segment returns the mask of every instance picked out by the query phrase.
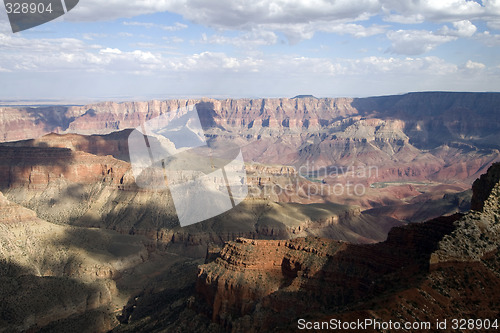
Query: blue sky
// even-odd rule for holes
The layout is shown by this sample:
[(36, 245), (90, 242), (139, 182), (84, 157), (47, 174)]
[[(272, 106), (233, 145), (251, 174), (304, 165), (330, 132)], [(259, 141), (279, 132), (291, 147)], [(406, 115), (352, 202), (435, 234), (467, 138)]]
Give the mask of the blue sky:
[(15, 34), (11, 32), (4, 7), (0, 8), (0, 100), (16, 99), (27, 100), (50, 99), (66, 101), (121, 100), (188, 97), (291, 97), (298, 94), (312, 94), (319, 97), (360, 96), (395, 94), (411, 91), (445, 90), (458, 91), (500, 91), (500, 0), (491, 0), (479, 2), (462, 0), (360, 0), (272, 0), (264, 1), (222, 0), (212, 1), (190, 0), (127, 1), (123, 0), (81, 0), (72, 11), (55, 21)]

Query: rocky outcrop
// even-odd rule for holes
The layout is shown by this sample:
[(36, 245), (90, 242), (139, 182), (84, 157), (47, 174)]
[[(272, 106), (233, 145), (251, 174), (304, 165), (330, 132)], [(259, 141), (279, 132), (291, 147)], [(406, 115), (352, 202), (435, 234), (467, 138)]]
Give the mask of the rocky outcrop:
[[(362, 246), (319, 238), (303, 238), (286, 241), (255, 241), (243, 239), (228, 243), (215, 261), (201, 266), (198, 274), (197, 291), (205, 301), (212, 306), (211, 313), (212, 319), (224, 327), (232, 327), (232, 318), (253, 315), (257, 304), (268, 309), (274, 315), (291, 310), (296, 315), (308, 311), (320, 310), (324, 306), (341, 306), (387, 290), (394, 285), (391, 276), (397, 274), (399, 279), (411, 279), (412, 274), (428, 268), (430, 254), (436, 249), (438, 241), (446, 234), (455, 229), (453, 222), (457, 217), (439, 219), (420, 225), (414, 225), (392, 229), (386, 241), (379, 244)], [(263, 324), (258, 329), (268, 329), (284, 318), (280, 317)], [(294, 294), (302, 294), (301, 299), (294, 301), (293, 311), (288, 308)]]
[(477, 211), (482, 212), (485, 204), (491, 195), (493, 190), (497, 185), (500, 178), (500, 163), (496, 163), (489, 169), (487, 173), (483, 174), (480, 178), (475, 181), (472, 186), (473, 194), (471, 201), (471, 209)]
[(433, 254), (432, 261), (436, 263), (440, 263), (458, 261), (481, 261), (484, 257), (497, 252), (500, 239), (500, 164), (496, 163), (490, 167), (487, 173), (474, 182), (473, 191), (472, 202), (474, 210), (469, 213), (457, 223), (458, 227), (455, 232), (445, 237), (440, 243), (440, 249)]
[[(196, 290), (202, 301), (209, 305), (208, 316), (226, 331), (259, 331), (287, 327), (293, 318), (311, 316), (316, 319), (337, 318), (344, 320), (360, 318), (371, 318), (413, 321), (422, 319), (423, 312), (428, 320), (443, 319), (451, 316), (492, 314), (499, 310), (497, 287), (500, 283), (500, 258), (497, 251), (500, 241), (500, 200), (500, 167), (497, 163), (489, 169), (487, 174), (475, 183), (474, 198), (485, 198), (482, 212), (475, 211), (462, 215), (438, 218), (430, 221), (392, 229), (386, 241), (372, 245), (358, 245), (318, 238), (303, 238), (286, 241), (259, 241), (243, 239), (228, 243), (217, 255), (211, 254), (212, 261), (200, 266)], [(467, 305), (478, 300), (474, 309)], [(385, 307), (373, 307), (376, 302)], [(475, 282), (471, 283), (470, 276), (474, 276)], [(398, 302), (391, 301), (398, 297)]]

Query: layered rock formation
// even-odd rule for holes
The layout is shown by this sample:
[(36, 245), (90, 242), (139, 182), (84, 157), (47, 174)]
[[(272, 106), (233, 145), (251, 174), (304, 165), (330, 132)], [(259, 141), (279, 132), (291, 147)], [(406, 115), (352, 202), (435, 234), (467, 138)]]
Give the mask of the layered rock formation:
[[(294, 167), (247, 164), (248, 183), (250, 190), (250, 197), (236, 209), (207, 221), (198, 226), (180, 229), (171, 196), (168, 190), (157, 191), (142, 189), (137, 186), (131, 172), (130, 163), (106, 154), (113, 153), (118, 158), (123, 152), (121, 144), (127, 131), (101, 136), (63, 135), (51, 134), (35, 140), (21, 141), (0, 145), (0, 188), (10, 200), (35, 211), (39, 217), (54, 223), (111, 229), (126, 234), (138, 234), (145, 235), (162, 246), (177, 244), (191, 246), (192, 254), (203, 254), (207, 243), (214, 242), (220, 243), (240, 237), (274, 239), (314, 235), (346, 240), (353, 242), (370, 242), (384, 240), (389, 229), (401, 223), (390, 217), (377, 217), (372, 214), (361, 214), (359, 207), (327, 203), (321, 195), (310, 192), (319, 184), (300, 176)], [(328, 185), (318, 183), (324, 188)], [(308, 205), (301, 206), (297, 202)]]
[[(493, 162), (499, 160), (498, 134), (500, 126), (495, 115), (500, 99), (499, 93), (452, 93), (436, 92), (354, 99), (346, 98), (331, 98), (208, 100), (178, 100), (116, 103), (108, 102), (84, 106), (58, 107), (42, 109), (30, 108), (1, 108), (0, 112), (3, 116), (1, 124), (5, 130), (4, 141), (38, 138), (42, 133), (57, 132), (67, 132), (85, 134), (105, 134), (124, 129), (138, 127), (140, 123), (185, 106), (196, 104), (207, 134), (212, 142), (229, 140), (242, 146), (247, 161), (255, 161), (264, 164), (293, 165), (297, 167), (309, 164), (312, 170), (329, 166), (344, 167), (354, 165), (363, 167), (374, 166), (379, 168), (377, 180), (424, 179), (454, 181), (460, 180), (469, 185), (476, 178)], [(89, 140), (87, 151), (94, 153), (101, 151), (126, 158), (124, 141), (109, 148), (99, 147), (99, 142)], [(335, 174), (327, 177), (329, 182), (342, 182), (343, 178)], [(365, 177), (365, 181), (372, 182), (376, 180)]]
[(375, 245), (357, 245), (318, 238), (305, 238), (286, 241), (260, 241), (241, 239), (227, 244), (213, 261), (200, 267), (196, 289), (202, 300), (209, 305), (208, 316), (227, 332), (298, 329), (296, 319), (307, 317), (316, 320), (327, 320), (334, 318), (344, 321), (368, 318), (389, 321), (431, 321), (455, 318), (474, 318), (478, 317), (494, 319), (500, 309), (498, 289), (500, 285), (499, 229), (500, 203), (500, 164), (495, 164), (474, 186), (474, 198), (476, 202), (485, 197), (481, 211), (473, 211), (463, 216), (457, 215), (392, 229), (386, 241)]
[(51, 106), (38, 108), (32, 107), (25, 108), (23, 107), (0, 107), (0, 133), (2, 133), (1, 141), (14, 141), (35, 138), (51, 132), (65, 130), (73, 119), (67, 114), (68, 108), (60, 106)]

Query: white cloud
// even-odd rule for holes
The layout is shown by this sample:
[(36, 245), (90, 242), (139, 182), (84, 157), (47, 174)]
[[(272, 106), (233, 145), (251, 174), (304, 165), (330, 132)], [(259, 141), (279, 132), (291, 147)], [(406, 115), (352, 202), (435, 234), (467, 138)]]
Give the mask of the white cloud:
[(381, 73), (399, 75), (447, 75), (455, 73), (457, 70), (457, 66), (449, 63), (437, 57), (416, 57), (418, 58), (408, 57), (403, 59), (391, 57), (378, 57), (372, 56), (354, 60), (346, 60), (346, 62), (350, 67), (347, 72), (350, 73), (357, 72), (358, 74)]
[[(94, 0), (79, 3), (77, 7), (63, 18), (67, 20), (109, 20), (125, 17), (132, 17), (149, 13), (167, 11), (179, 14), (192, 22), (224, 30), (234, 30), (251, 31), (255, 30), (274, 31), (282, 31), (290, 35), (291, 39), (297, 40), (311, 38), (315, 31), (326, 31), (349, 33), (357, 37), (362, 37), (380, 33), (382, 28), (377, 26), (365, 28), (360, 25), (345, 26), (341, 24), (362, 20), (365, 20), (379, 12), (381, 7), (379, 0), (362, 0), (358, 1), (344, 0), (333, 1), (329, 0), (259, 0), (251, 2), (244, 0), (221, 0), (215, 1), (177, 0), (138, 1), (110, 0), (105, 2)], [(141, 26), (148, 28), (161, 28), (165, 30), (177, 30), (184, 27), (178, 23), (173, 26), (163, 26), (157, 24), (131, 21), (123, 24)], [(347, 28), (347, 32), (342, 29)]]
[[(346, 0), (258, 0), (250, 2), (246, 0), (220, 0), (214, 1), (182, 0), (132, 1), (118, 0), (88, 0), (81, 3), (63, 18), (67, 20), (80, 21), (112, 20), (117, 18), (130, 17), (151, 13), (168, 11), (182, 16), (188, 21), (222, 30), (234, 30), (246, 32), (258, 31), (283, 32), (292, 44), (313, 37), (316, 32), (320, 31), (338, 34), (347, 34), (357, 37), (367, 37), (386, 32), (387, 27), (376, 25), (366, 27), (358, 22), (380, 14), (384, 21), (411, 24), (423, 23), (427, 21), (452, 23), (454, 28), (444, 27), (441, 34), (436, 33), (426, 36), (422, 33), (416, 34), (413, 29), (408, 33), (416, 36), (423, 44), (412, 52), (425, 52), (442, 43), (450, 40), (449, 36), (461, 37), (469, 37), (475, 33), (477, 28), (470, 22), (474, 20), (484, 20), (491, 29), (500, 29), (500, 0), (475, 0), (362, 0), (358, 1)], [(177, 22), (173, 25), (130, 21), (123, 24), (151, 28), (157, 28), (169, 31), (175, 31), (186, 28), (185, 24)], [(219, 34), (207, 38), (218, 43), (238, 45), (244, 43), (245, 37), (229, 39)], [(394, 39), (405, 37), (393, 34)], [(395, 45), (393, 51), (399, 48)]]
[(180, 0), (135, 1), (117, 0), (110, 0), (103, 2), (99, 0), (88, 0), (79, 4), (67, 15), (67, 20), (82, 20), (86, 21), (111, 20), (118, 18), (139, 16), (144, 14), (168, 11), (182, 15), (187, 19), (197, 23), (214, 27), (229, 28), (236, 28), (249, 27), (265, 23), (279, 23), (292, 22), (303, 23), (315, 20), (361, 19), (377, 13), (380, 8), (379, 0), (362, 0), (358, 1), (342, 0), (335, 1), (323, 0), (258, 0), (251, 2), (244, 0), (220, 0), (216, 1)]
[(417, 1), (411, 0), (380, 0), (382, 7), (383, 18), (385, 21), (410, 24), (422, 23), (426, 21), (437, 22), (447, 22), (466, 21), (481, 20), (486, 22), (491, 29), (500, 30), (500, 0), (421, 0)]
[(492, 20), (487, 22), (487, 26), (492, 29), (495, 30), (500, 30), (500, 19), (496, 20)]
[(133, 17), (141, 15), (167, 11), (170, 10), (176, 1), (163, 0), (151, 1), (138, 1), (116, 0), (109, 0), (105, 1), (97, 0), (88, 0), (84, 1), (80, 1), (77, 6), (64, 16), (64, 20), (75, 21), (110, 21), (120, 18)]
[(103, 48), (93, 44), (87, 44), (80, 40), (69, 38), (43, 39), (31, 40), (16, 35), (0, 33), (0, 67), (10, 71), (51, 72), (58, 72), (68, 70), (101, 71), (147, 71), (152, 69), (152, 65), (159, 66), (161, 62), (161, 55), (138, 50), (130, 52), (125, 52), (115, 48)]
[(482, 70), (487, 67), (482, 63), (476, 62), (469, 60), (465, 63), (464, 68), (468, 70), (474, 70), (472, 71), (478, 70)]
[(167, 11), (181, 15), (192, 22), (218, 28), (236, 30), (250, 30), (261, 25), (295, 23), (300, 24), (324, 21), (331, 22), (341, 21), (348, 22), (363, 20), (381, 13), (386, 21), (402, 23), (420, 23), (425, 21), (446, 22), (481, 19), (489, 22), (493, 25), (500, 20), (500, 1), (496, 0), (438, 0), (362, 0), (358, 1), (344, 0), (331, 1), (327, 0), (258, 0), (250, 2), (243, 0), (223, 0), (213, 1), (187, 0), (167, 0), (145, 1), (109, 0), (104, 2), (99, 0), (88, 0), (79, 3), (77, 7), (65, 16), (65, 20), (84, 20), (88, 21), (107, 20), (113, 20), (117, 18), (132, 17), (151, 13)]
[(389, 50), (390, 52), (399, 54), (412, 55), (418, 55), (430, 51), (439, 45), (457, 39), (457, 37), (446, 35), (435, 34), (431, 31), (419, 30), (399, 30), (397, 31), (391, 31), (387, 33), (387, 38), (391, 41), (392, 45)]
[(348, 24), (342, 24), (327, 26), (317, 29), (320, 31), (336, 33), (341, 35), (346, 34), (352, 35), (354, 37), (358, 38), (371, 36), (384, 33), (386, 30), (386, 26), (374, 25), (367, 27), (357, 24), (350, 23)]
[(56, 52), (71, 51), (75, 51), (77, 52), (93, 46), (82, 41), (74, 38), (65, 38), (49, 39), (45, 38), (33, 40), (20, 37), (11, 33), (4, 34), (0, 32), (0, 50), (2, 51), (13, 50), (17, 52), (21, 55), (25, 52), (28, 53), (43, 53), (48, 54)]
[(447, 26), (445, 26), (438, 31), (439, 34), (442, 35), (460, 37), (471, 37), (477, 31), (477, 27), (469, 21), (467, 20), (463, 20), (461, 21), (457, 21), (452, 23), (455, 29), (451, 29)]
[[(418, 22), (429, 21), (440, 22), (464, 20), (469, 19), (485, 17), (492, 6), (486, 3), (484, 7), (476, 1), (462, 0), (422, 0), (418, 1), (410, 0), (381, 0), (383, 10), (387, 15), (386, 19), (388, 20), (392, 17), (400, 18), (409, 17), (414, 19), (421, 18)], [(401, 19), (399, 23), (403, 23)]]
[(197, 23), (220, 28), (239, 29), (247, 30), (252, 27), (269, 24), (305, 23), (323, 21), (354, 20), (366, 19), (379, 11), (380, 5), (378, 0), (362, 0), (358, 1), (342, 0), (335, 1), (321, 0), (312, 1), (308, 0), (258, 0), (250, 3), (245, 0), (218, 0), (217, 4), (192, 0), (178, 1), (183, 4), (172, 10)]
[[(0, 21), (0, 29), (0, 33), (11, 33), (12, 31), (10, 24), (8, 22), (4, 22)], [(2, 18), (0, 14), (0, 19), (1, 21), (1, 17)]]
[[(99, 47), (73, 39), (37, 40), (36, 44), (32, 40), (16, 36), (0, 34), (0, 67), (4, 71), (55, 72), (63, 72), (69, 69), (91, 72), (151, 74), (166, 73), (205, 73), (210, 72), (219, 73), (261, 73), (267, 75), (292, 75), (296, 77), (316, 75), (325, 76), (373, 75), (373, 73), (400, 73), (425, 72), (431, 74), (453, 72), (456, 68), (440, 59), (431, 57), (398, 59), (393, 57), (367, 57), (360, 59), (335, 59), (289, 55), (266, 55), (261, 53), (238, 57), (219, 52), (202, 52), (185, 55), (140, 50), (128, 51), (111, 47)], [(257, 33), (247, 38), (260, 38), (264, 41), (273, 42), (275, 37), (273, 33), (265, 34)], [(218, 40), (216, 35), (211, 42), (222, 42), (243, 43), (245, 40)], [(23, 49), (22, 53), (11, 51)], [(211, 39), (207, 36), (207, 43)]]
[[(353, 94), (413, 90), (446, 89), (475, 90), (496, 87), (500, 76), (497, 59), (487, 54), (476, 57), (487, 48), (476, 42), (471, 50), (463, 50), (464, 62), (458, 66), (444, 59), (420, 55), (458, 39), (474, 39), (494, 48), (500, 46), (500, 36), (494, 30), (481, 32), (486, 23), (490, 29), (500, 29), (500, 0), (483, 0), (483, 7), (475, 1), (455, 0), (257, 0), (219, 0), (215, 1), (187, 0), (128, 1), (122, 0), (85, 0), (59, 21), (81, 21), (111, 20), (127, 17), (126, 23), (110, 23), (112, 31), (74, 34), (72, 28), (65, 33), (79, 38), (57, 38), (41, 30), (12, 35), (4, 13), (0, 15), (0, 46), (0, 70), (5, 81), (18, 80), (16, 84), (3, 84), (13, 92), (26, 84), (39, 90), (48, 79), (56, 82), (77, 77), (85, 93), (114, 90), (121, 94), (122, 87), (135, 87), (122, 94), (134, 94), (136, 90), (166, 89), (187, 94), (209, 94), (216, 85), (220, 92), (229, 94), (235, 91), (264, 96), (274, 93), (284, 94), (301, 89), (321, 91), (324, 95)], [(343, 38), (315, 40), (300, 47), (277, 45), (284, 34), (291, 44), (311, 38), (318, 32), (347, 36)], [(432, 32), (428, 25), (407, 30), (373, 23), (380, 22), (380, 18), (387, 22), (414, 24), (430, 22), (439, 24)], [(156, 15), (154, 23), (131, 17), (164, 11), (179, 14), (183, 19), (167, 14), (168, 21), (158, 23)], [(339, 44), (342, 40), (378, 36), (363, 43)], [(201, 43), (178, 44), (195, 38), (204, 32)], [(235, 47), (209, 47), (226, 52), (207, 52), (207, 44)], [(193, 26), (188, 31), (187, 20), (213, 29)], [(445, 57), (450, 51), (443, 47), (440, 53)], [(154, 28), (164, 34), (150, 34)], [(382, 54), (390, 42), (389, 54)], [(251, 50), (266, 45), (277, 46)], [(320, 43), (328, 46), (328, 50), (320, 47)], [(120, 27), (131, 32), (120, 32)], [(68, 88), (60, 84), (61, 91)], [(39, 81), (31, 80), (38, 75)], [(378, 15), (376, 20), (367, 20)]]
[(107, 49), (102, 49), (98, 52), (101, 54), (122, 54), (122, 51), (116, 48), (105, 48)]
[(436, 32), (424, 30), (408, 30), (388, 31), (387, 36), (392, 44), (388, 51), (396, 54), (413, 55), (423, 54), (432, 50), (442, 44), (461, 38), (472, 37), (477, 30), (477, 27), (467, 20), (452, 22), (453, 30), (446, 25)]
[(485, 32), (476, 34), (476, 38), (484, 44), (489, 47), (500, 46), (500, 35), (498, 34), (492, 34), (488, 31), (483, 31)]

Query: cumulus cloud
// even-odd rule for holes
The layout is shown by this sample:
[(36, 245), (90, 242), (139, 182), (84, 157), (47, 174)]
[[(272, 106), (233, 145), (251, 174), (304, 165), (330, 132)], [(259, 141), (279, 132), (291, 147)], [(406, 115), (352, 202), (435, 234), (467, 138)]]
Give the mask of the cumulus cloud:
[[(30, 83), (30, 99), (37, 95), (32, 89), (38, 89), (39, 96), (47, 96), (42, 83), (53, 78), (58, 92), (69, 96), (79, 93), (71, 83), (76, 74), (79, 78), (89, 74), (90, 80), (94, 80), (95, 84), (89, 84), (89, 80), (79, 80), (79, 89), (90, 96), (114, 93), (120, 95), (149, 94), (151, 90), (188, 95), (223, 94), (237, 96), (286, 96), (306, 90), (320, 96), (390, 93), (396, 91), (427, 89), (466, 89), (471, 86), (476, 89), (487, 86), (494, 78), (483, 64), (471, 60), (459, 67), (437, 57), (417, 57), (369, 56), (357, 59), (285, 54), (269, 54), (254, 52), (249, 55), (202, 51), (178, 54), (154, 50), (129, 50), (118, 47), (100, 47), (88, 41), (57, 38), (50, 40), (42, 39), (40, 43), (15, 35), (0, 34), (0, 72), (11, 80)], [(236, 40), (218, 40), (216, 35), (211, 42), (240, 43)], [(16, 52), (20, 46), (24, 52)], [(41, 45), (31, 49), (32, 44)], [(26, 82), (22, 77), (30, 77)], [(212, 36), (206, 38), (208, 42)]]
[[(67, 20), (80, 21), (108, 20), (166, 11), (175, 13), (194, 23), (222, 30), (253, 31), (258, 30), (284, 33), (292, 44), (313, 37), (316, 32), (320, 31), (338, 34), (349, 34), (355, 37), (366, 37), (385, 32), (386, 27), (375, 25), (367, 27), (358, 22), (380, 14), (386, 22), (415, 24), (427, 21), (453, 23), (453, 28), (445, 27), (442, 36), (468, 37), (475, 33), (476, 29), (470, 20), (484, 20), (492, 30), (500, 28), (500, 1), (494, 0), (473, 1), (469, 0), (362, 0), (358, 1), (344, 0), (258, 0), (251, 2), (244, 0), (220, 0), (216, 1), (182, 0), (135, 1), (115, 0), (103, 1), (97, 0), (88, 0), (80, 4), (63, 18)], [(174, 31), (185, 28), (184, 24), (167, 25), (130, 21), (123, 24)], [(419, 49), (426, 51), (440, 44), (439, 40), (449, 40), (449, 38), (432, 36), (423, 37), (421, 32), (419, 37), (429, 41)], [(233, 44), (239, 41), (225, 41)]]
[(465, 63), (464, 67), (465, 69), (470, 70), (476, 71), (477, 70), (481, 70), (485, 68), (486, 67), (483, 63), (475, 62), (469, 60)]
[(0, 14), (0, 33), (10, 33), (12, 31), (11, 28), (10, 24), (6, 22), (2, 22), (2, 17)]
[(80, 40), (71, 38), (39, 39), (35, 42), (31, 39), (20, 37), (16, 35), (0, 33), (0, 67), (10, 71), (51, 72), (70, 70), (101, 71), (126, 71), (131, 68), (131, 71), (147, 70), (152, 69), (151, 65), (161, 65), (161, 55), (155, 55), (151, 53), (138, 50), (128, 52), (124, 52), (117, 48), (103, 48), (98, 45), (86, 43)]
[(351, 35), (356, 38), (367, 37), (375, 35), (384, 33), (388, 27), (379, 25), (372, 25), (368, 27), (365, 27), (362, 25), (350, 23), (348, 24), (342, 24), (327, 26), (322, 27), (317, 30), (321, 31), (335, 33), (342, 35), (347, 34)]
[[(81, 70), (94, 72), (152, 74), (176, 72), (191, 73), (211, 72), (256, 73), (285, 73), (297, 75), (327, 75), (331, 76), (348, 75), (371, 75), (375, 73), (402, 73), (409, 72), (448, 73), (454, 70), (454, 66), (434, 57), (400, 59), (391, 57), (367, 57), (360, 59), (334, 59), (287, 55), (270, 55), (258, 54), (251, 56), (231, 56), (221, 52), (202, 52), (185, 55), (180, 55), (140, 50), (125, 51), (115, 47), (101, 47), (78, 40), (61, 38), (48, 40), (42, 39), (37, 42), (35, 48), (32, 40), (14, 35), (0, 34), (0, 68), (5, 71), (53, 72), (70, 70)], [(261, 35), (255, 31), (255, 35), (250, 36), (254, 41), (262, 38), (261, 42), (273, 42), (276, 37), (273, 33)], [(222, 43), (244, 43), (244, 40), (223, 40), (217, 36), (207, 37), (207, 42)], [(472, 63), (467, 66), (477, 67), (477, 63)], [(10, 51), (23, 49), (22, 53)]]
[(75, 38), (64, 38), (52, 39), (44, 38), (33, 40), (17, 36), (10, 33), (0, 33), (0, 50), (5, 52), (6, 51), (13, 50), (20, 53), (34, 53), (47, 54), (60, 52), (73, 51), (78, 52), (90, 48), (96, 48), (98, 45), (87, 44), (80, 40)]
[(414, 74), (423, 75), (448, 75), (457, 72), (457, 66), (437, 57), (409, 57), (401, 59), (402, 58), (386, 57), (378, 57), (372, 56), (354, 60), (346, 60), (350, 65), (349, 71), (358, 71), (359, 74), (376, 73), (395, 74), (399, 76), (402, 75)]
[(454, 28), (455, 29), (451, 29), (447, 26), (445, 26), (438, 31), (440, 35), (460, 37), (471, 37), (477, 31), (477, 27), (468, 20), (463, 20), (461, 21), (453, 22), (452, 24)]
[(495, 24), (500, 18), (500, 2), (496, 0), (473, 1), (469, 0), (362, 0), (358, 1), (342, 0), (333, 1), (329, 0), (258, 0), (251, 2), (244, 0), (220, 0), (216, 1), (182, 0), (133, 1), (119, 0), (110, 0), (103, 2), (99, 0), (89, 0), (82, 2), (64, 18), (68, 20), (84, 20), (88, 21), (109, 20), (126, 17), (132, 17), (145, 14), (168, 11), (181, 15), (192, 22), (218, 28), (237, 30), (248, 30), (264, 24), (306, 23), (324, 21), (356, 21), (363, 20), (375, 15), (383, 14), (385, 21), (403, 23), (420, 23), (425, 21), (442, 22), (481, 19)]
[(79, 70), (87, 72), (118, 73), (129, 73), (144, 75), (173, 72), (185, 72), (230, 71), (234, 72), (245, 71), (249, 72), (258, 71), (258, 66), (261, 60), (250, 58), (239, 58), (228, 56), (224, 53), (202, 52), (189, 55), (172, 55), (167, 52), (156, 52), (140, 50), (126, 51), (112, 47), (100, 47), (94, 44), (87, 44), (81, 40), (64, 38), (52, 39), (40, 39), (35, 43), (31, 40), (15, 35), (0, 34), (0, 67), (3, 71), (10, 71), (34, 73), (41, 72), (64, 72), (68, 70)]
[(78, 5), (67, 14), (64, 17), (65, 20), (74, 21), (109, 21), (121, 18), (128, 18), (146, 14), (169, 11), (176, 1), (163, 0), (151, 1), (141, 1), (111, 0), (104, 1), (96, 0), (87, 0), (85, 1), (80, 1)]
[(488, 1), (483, 1), (484, 6), (476, 1), (464, 0), (421, 0), (417, 1), (411, 0), (381, 0), (382, 5), (382, 9), (386, 14), (386, 20), (391, 21), (391, 18), (400, 18), (399, 22), (403, 23), (401, 19), (405, 17), (420, 18), (419, 23), (425, 20), (437, 22), (455, 21), (469, 19), (476, 19), (490, 15), (489, 10), (495, 6), (496, 0)]
[[(314, 1), (304, 0), (261, 0), (250, 2), (243, 0), (221, 0), (209, 2), (204, 2), (196, 0), (173, 0), (139, 1), (112, 0), (104, 2), (96, 0), (88, 0), (81, 3), (64, 18), (68, 20), (110, 20), (123, 17), (131, 17), (144, 14), (167, 11), (182, 15), (186, 19), (192, 22), (224, 30), (240, 30), (244, 31), (265, 30), (282, 31), (295, 41), (311, 38), (315, 31), (345, 32), (343, 28), (348, 28), (347, 32), (357, 37), (369, 36), (380, 32), (382, 28), (377, 26), (366, 28), (360, 25), (347, 26), (343, 23), (365, 20), (377, 14), (381, 7), (379, 0), (362, 0), (358, 1), (342, 0), (333, 1), (329, 0), (318, 0)], [(155, 28), (156, 24), (131, 21), (124, 24)], [(176, 24), (173, 28), (178, 28)]]
[(449, 22), (462, 20), (483, 19), (498, 19), (500, 14), (500, 4), (498, 0), (473, 1), (469, 0), (365, 0), (358, 1), (340, 0), (335, 1), (327, 0), (258, 0), (251, 2), (243, 0), (222, 0), (209, 2), (196, 0), (170, 0), (140, 1), (110, 0), (103, 2), (99, 0), (88, 0), (79, 4), (66, 18), (70, 20), (111, 20), (124, 17), (132, 17), (144, 14), (168, 11), (179, 14), (195, 23), (227, 29), (247, 29), (261, 24), (294, 22), (299, 23), (305, 23), (318, 21), (357, 20), (367, 19), (371, 16), (383, 13), (387, 21), (411, 23), (422, 22), (426, 20), (438, 22)]
[(492, 29), (496, 30), (500, 30), (500, 19), (496, 20), (492, 20), (487, 22), (487, 26)]
[[(496, 0), (442, 0), (438, 1), (432, 0), (381, 0), (383, 19), (388, 22), (408, 24), (416, 24), (428, 21), (433, 22), (455, 22), (460, 21), (467, 22), (476, 20), (480, 20), (485, 22), (490, 29), (500, 30), (500, 1)], [(459, 27), (454, 27), (459, 30)]]
[(313, 20), (332, 20), (347, 19), (356, 20), (366, 18), (377, 13), (380, 9), (381, 5), (378, 0), (362, 0), (358, 1), (340, 0), (336, 1), (324, 0), (309, 1), (305, 0), (259, 0), (251, 2), (244, 0), (222, 0), (209, 2), (196, 0), (171, 0), (139, 1), (111, 0), (104, 2), (97, 0), (88, 0), (80, 3), (67, 17), (68, 20), (84, 20), (88, 21), (103, 20), (111, 20), (124, 17), (132, 17), (144, 14), (168, 11), (179, 14), (193, 22), (214, 27), (229, 28), (243, 28), (265, 23), (280, 23), (291, 22), (304, 23)]
[(163, 69), (171, 71), (184, 72), (199, 73), (215, 71), (222, 72), (227, 71), (238, 72), (242, 71), (249, 72), (253, 71), (259, 66), (259, 60), (250, 57), (244, 58), (239, 58), (228, 56), (222, 52), (203, 52), (195, 54), (179, 57), (174, 57), (163, 59)]
[(102, 49), (98, 52), (101, 54), (122, 54), (122, 51), (116, 48), (104, 48), (106, 49)]
[(439, 45), (456, 39), (458, 38), (454, 36), (434, 34), (432, 31), (418, 30), (400, 30), (396, 31), (391, 31), (386, 34), (392, 45), (388, 51), (399, 54), (410, 55), (418, 55), (430, 51)]
[(391, 31), (386, 34), (392, 45), (388, 51), (396, 54), (413, 55), (423, 54), (432, 50), (440, 45), (460, 38), (471, 37), (476, 33), (477, 27), (468, 20), (464, 20), (451, 23), (453, 27), (444, 26), (436, 32), (424, 30), (405, 30)]
[(476, 34), (476, 39), (480, 41), (484, 44), (489, 47), (500, 46), (500, 35), (498, 34), (493, 34), (488, 31), (483, 31), (485, 32)]

